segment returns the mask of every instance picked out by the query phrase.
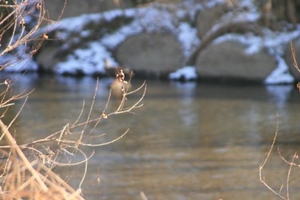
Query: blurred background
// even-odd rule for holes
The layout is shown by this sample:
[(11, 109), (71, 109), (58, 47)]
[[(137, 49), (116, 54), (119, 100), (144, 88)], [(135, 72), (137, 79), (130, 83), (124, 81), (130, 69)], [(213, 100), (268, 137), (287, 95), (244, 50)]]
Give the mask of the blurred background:
[[(92, 141), (96, 143), (111, 141), (130, 129), (126, 136), (112, 144), (100, 147), (86, 147), (82, 149), (88, 156), (95, 150), (95, 155), (89, 160), (87, 174), (82, 188), (85, 199), (145, 199), (141, 191), (150, 199), (200, 199), (204, 200), (239, 199), (278, 199), (259, 182), (258, 170), (270, 147), (279, 118), (279, 129), (276, 144), (287, 161), (299, 148), (300, 95), (296, 85), (300, 78), (300, 73), (291, 52), (290, 41), (294, 45), (296, 60), (300, 52), (300, 11), (300, 2), (295, 0), (188, 0), (184, 1), (86, 0), (45, 0), (46, 12), (38, 36), (45, 33), (43, 42), (35, 54), (30, 56), (32, 43), (20, 45), (19, 50), (11, 51), (0, 57), (1, 65), (6, 66), (1, 73), (1, 80), (13, 80), (12, 92), (17, 93), (34, 89), (12, 128), (19, 143), (24, 143), (41, 138), (61, 129), (68, 123), (75, 121), (81, 112), (83, 99), (89, 105), (92, 101), (97, 86), (94, 116), (100, 115), (105, 107), (111, 86), (115, 80), (117, 69), (134, 72), (125, 74), (125, 80), (130, 82), (132, 90), (139, 87), (146, 79), (147, 91), (142, 107), (124, 115), (116, 115), (102, 121), (94, 131), (94, 135), (106, 134)], [(284, 185), (283, 194), (286, 190), (286, 180), (289, 166), (274, 150), (264, 170), (265, 178), (277, 192)], [(58, 167), (54, 171), (64, 178), (71, 177), (70, 184), (76, 188), (81, 180), (84, 168), (80, 165), (73, 167)], [(294, 167), (289, 186), (291, 196), (299, 197), (299, 169)], [(23, 105), (21, 100), (4, 117), (8, 123)], [(107, 110), (115, 110), (119, 104), (119, 97), (112, 96)], [(137, 93), (127, 98), (125, 105), (130, 106), (138, 100), (141, 94)], [(28, 15), (24, 24), (36, 23), (36, 15)], [(6, 63), (11, 59), (20, 59), (19, 52), (26, 55), (22, 62)], [(80, 155), (73, 160), (81, 160)], [(91, 124), (86, 130), (93, 129)]]

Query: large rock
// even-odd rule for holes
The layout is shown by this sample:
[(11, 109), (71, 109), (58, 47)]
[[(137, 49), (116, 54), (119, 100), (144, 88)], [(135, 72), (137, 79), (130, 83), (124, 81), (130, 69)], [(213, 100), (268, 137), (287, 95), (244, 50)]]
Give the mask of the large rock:
[(178, 68), (182, 66), (183, 57), (183, 53), (179, 42), (170, 34), (148, 33), (144, 33), (133, 36), (129, 38), (119, 45), (115, 51), (115, 56), (117, 60), (122, 66), (134, 69), (134, 71), (148, 74), (152, 74), (155, 76), (164, 76), (168, 72), (173, 71)]
[(252, 55), (248, 55), (244, 52), (245, 50), (245, 46), (238, 42), (229, 41), (209, 46), (201, 52), (197, 59), (196, 65), (199, 73), (200, 77), (229, 79), (233, 79), (257, 81), (263, 81), (276, 67), (276, 62), (266, 51), (262, 51), (256, 54)]
[(39, 71), (44, 72), (48, 72), (53, 73), (54, 69), (54, 67), (60, 60), (58, 56), (57, 56), (60, 52), (60, 51), (59, 47), (55, 46), (48, 46), (48, 47), (40, 49), (40, 51), (34, 56), (37, 63), (39, 67)]

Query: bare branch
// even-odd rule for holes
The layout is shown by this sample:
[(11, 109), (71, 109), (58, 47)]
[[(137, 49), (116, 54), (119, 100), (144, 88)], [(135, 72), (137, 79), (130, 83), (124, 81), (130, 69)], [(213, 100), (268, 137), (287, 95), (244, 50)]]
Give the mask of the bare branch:
[(297, 63), (296, 54), (292, 41), (290, 43), (290, 47), (292, 55), (294, 67), (298, 70), (299, 73), (300, 71), (300, 70)]
[(272, 143), (268, 152), (265, 158), (261, 164), (260, 163), (259, 170), (259, 178), (261, 183), (265, 186), (273, 193), (280, 198), (284, 200), (288, 200), (287, 198), (283, 197), (280, 193), (282, 189), (279, 190), (279, 192), (277, 192), (266, 182), (265, 178), (262, 174), (262, 172), (272, 152), (277, 138), (279, 127), (279, 115), (277, 114), (276, 128), (274, 137)]

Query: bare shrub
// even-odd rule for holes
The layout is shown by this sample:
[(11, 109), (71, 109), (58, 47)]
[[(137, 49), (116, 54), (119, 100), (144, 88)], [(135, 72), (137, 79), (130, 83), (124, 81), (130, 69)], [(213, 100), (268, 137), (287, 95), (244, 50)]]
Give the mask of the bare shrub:
[[(82, 149), (82, 147), (97, 147), (110, 144), (122, 138), (128, 133), (129, 129), (113, 140), (103, 143), (92, 143), (96, 137), (101, 137), (105, 134), (92, 134), (99, 125), (102, 120), (109, 120), (109, 116), (130, 113), (142, 106), (142, 101), (146, 92), (146, 84), (145, 82), (135, 89), (130, 91), (124, 88), (122, 92), (123, 94), (118, 107), (113, 112), (106, 112), (111, 98), (111, 91), (108, 97), (107, 103), (102, 112), (98, 114), (93, 112), (98, 88), (98, 81), (90, 106), (85, 105), (85, 101), (83, 101), (82, 108), (77, 119), (72, 123), (68, 123), (60, 130), (42, 139), (37, 140), (24, 144), (17, 144), (9, 130), (16, 118), (17, 118), (26, 102), (29, 93), (23, 93), (16, 95), (8, 96), (10, 88), (12, 84), (1, 84), (6, 87), (2, 93), (0, 107), (5, 108), (4, 116), (10, 106), (14, 106), (14, 101), (24, 98), (24, 103), (20, 110), (11, 122), (7, 126), (0, 120), (1, 135), (0, 136), (0, 142), (4, 140), (7, 145), (0, 146), (0, 155), (2, 155), (2, 162), (0, 167), (4, 170), (1, 175), (1, 188), (0, 193), (1, 199), (16, 199), (20, 198), (37, 199), (83, 199), (81, 188), (87, 169), (88, 161), (94, 154), (87, 155)], [(80, 183), (78, 189), (74, 190), (62, 179), (51, 170), (57, 166), (69, 166), (83, 164), (85, 169)], [(140, 94), (140, 98), (131, 105), (127, 105), (127, 98), (136, 93)], [(74, 159), (79, 155), (85, 159), (78, 161), (74, 161), (70, 159), (70, 154)], [(124, 77), (121, 80), (118, 75), (116, 80), (125, 82)], [(88, 129), (88, 125), (93, 128)]]
[[(94, 153), (87, 155), (82, 149), (82, 147), (97, 147), (110, 144), (122, 138), (128, 133), (129, 129), (116, 138), (108, 142), (102, 143), (92, 143), (94, 138), (103, 136), (105, 134), (93, 134), (102, 120), (109, 120), (110, 116), (115, 115), (131, 113), (142, 106), (142, 101), (145, 95), (147, 86), (145, 82), (137, 88), (129, 91), (129, 87), (121, 87), (122, 92), (119, 106), (111, 112), (107, 110), (110, 103), (111, 95), (111, 91), (108, 97), (106, 105), (103, 109), (102, 113), (94, 113), (94, 107), (97, 96), (98, 84), (98, 80), (95, 87), (95, 91), (90, 104), (88, 105), (83, 101), (81, 111), (75, 121), (66, 125), (56, 132), (50, 133), (47, 137), (24, 144), (18, 144), (10, 131), (10, 129), (25, 105), (28, 97), (32, 91), (13, 94), (11, 90), (14, 82), (8, 79), (0, 84), (0, 106), (1, 110), (0, 127), (0, 169), (0, 199), (60, 199), (83, 199), (81, 187), (87, 171), (88, 161)], [(0, 57), (12, 53), (15, 57), (0, 64), (0, 71), (9, 66), (24, 59), (24, 55), (30, 57), (38, 50), (44, 40), (48, 39), (47, 34), (36, 35), (38, 29), (45, 20), (49, 21), (46, 17), (46, 11), (43, 0), (9, 0), (0, 2)], [(83, 164), (85, 171), (79, 184), (77, 189), (73, 189), (66, 181), (53, 172), (53, 168), (57, 166), (69, 166)], [(24, 99), (24, 101), (20, 109), (13, 119), (7, 124), (2, 123), (3, 118), (15, 102)], [(125, 74), (117, 74), (116, 80), (125, 86), (131, 82), (125, 82)], [(141, 96), (132, 104), (128, 106), (127, 98), (134, 94), (138, 94)], [(76, 161), (69, 159), (70, 154), (75, 158), (84, 158)], [(23, 47), (20, 52), (19, 47)]]
[[(46, 33), (41, 34), (37, 35), (38, 30), (44, 22), (53, 22), (47, 18), (47, 11), (43, 0), (4, 0), (0, 2), (0, 58), (1, 56), (0, 71), (7, 67), (18, 63), (34, 55), (41, 46), (43, 41), (49, 39)], [(10, 56), (6, 60), (4, 57), (9, 54)]]

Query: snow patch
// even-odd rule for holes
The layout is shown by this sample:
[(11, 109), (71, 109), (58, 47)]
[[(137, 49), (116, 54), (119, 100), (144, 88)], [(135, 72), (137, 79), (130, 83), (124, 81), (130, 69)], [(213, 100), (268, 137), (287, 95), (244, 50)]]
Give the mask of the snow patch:
[[(180, 8), (181, 11), (177, 13), (167, 9), (162, 6), (152, 6), (143, 8), (120, 10), (114, 10), (98, 14), (84, 15), (62, 20), (51, 30), (57, 29), (57, 36), (60, 38), (66, 38), (73, 32), (80, 32), (81, 37), (88, 37), (91, 32), (82, 29), (86, 23), (93, 21), (100, 20), (111, 21), (120, 16), (131, 17), (133, 18), (132, 22), (119, 28), (114, 32), (106, 35), (93, 43), (97, 45), (91, 45), (91, 44), (83, 49), (78, 49), (74, 51), (73, 55), (68, 55), (67, 60), (57, 64), (56, 68), (56, 72), (60, 74), (67, 73), (74, 74), (78, 72), (86, 74), (90, 74), (104, 71), (104, 65), (102, 60), (107, 59), (112, 61), (112, 64), (119, 64), (112, 58), (111, 51), (114, 49), (127, 38), (140, 33), (144, 31), (149, 32), (156, 32), (167, 31), (177, 36), (178, 40), (182, 45), (183, 51), (186, 58), (190, 55), (193, 50), (200, 42), (197, 36), (197, 30), (188, 23), (180, 20), (181, 16), (183, 19), (189, 11), (185, 10), (184, 8)], [(70, 46), (66, 44), (62, 48), (67, 48)], [(75, 37), (73, 42), (77, 42)], [(180, 17), (173, 17), (179, 15)]]
[(288, 67), (285, 61), (282, 57), (278, 56), (276, 58), (278, 63), (277, 66), (277, 68), (265, 79), (265, 83), (268, 84), (272, 84), (293, 83), (294, 81), (294, 77), (289, 73), (288, 68)]
[(112, 65), (117, 65), (117, 63), (114, 59), (113, 60), (111, 55), (101, 43), (97, 42), (93, 42), (88, 45), (88, 48), (75, 50), (73, 55), (69, 55), (66, 60), (66, 61), (58, 63), (55, 69), (57, 74), (76, 74), (81, 73), (85, 74), (90, 75), (97, 73), (104, 73), (105, 65), (105, 59), (109, 59), (110, 63), (112, 63)]
[(187, 58), (196, 47), (197, 46), (199, 45), (200, 41), (198, 38), (196, 29), (191, 27), (192, 26), (188, 23), (184, 22), (179, 25), (178, 32), (178, 39), (182, 45), (184, 51), (184, 56)]
[(169, 74), (169, 78), (173, 80), (177, 80), (182, 79), (187, 81), (192, 80), (194, 80), (198, 78), (198, 76), (196, 72), (196, 70), (194, 66), (188, 66), (181, 68), (174, 72)]
[(14, 72), (33, 71), (37, 71), (38, 67), (37, 63), (34, 61), (33, 61), (32, 57), (25, 53), (26, 47), (25, 45), (20, 45), (16, 50), (15, 54), (13, 55), (10, 53), (5, 54), (1, 56), (0, 65), (8, 65), (8, 66), (4, 68), (4, 71), (10, 72)]

